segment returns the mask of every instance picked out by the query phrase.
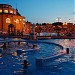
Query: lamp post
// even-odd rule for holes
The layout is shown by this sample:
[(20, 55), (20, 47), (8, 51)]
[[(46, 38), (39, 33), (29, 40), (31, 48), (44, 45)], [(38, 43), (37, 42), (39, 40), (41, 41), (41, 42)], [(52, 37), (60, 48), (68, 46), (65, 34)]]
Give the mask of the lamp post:
[(34, 38), (35, 41), (37, 38), (37, 33), (35, 31), (35, 26), (36, 28), (35, 24), (33, 24), (33, 28)]
[(61, 20), (61, 18), (59, 17), (56, 19), (59, 23)]
[(71, 19), (69, 19), (69, 24), (71, 21)]
[(32, 29), (33, 34), (35, 31), (35, 24), (33, 24)]

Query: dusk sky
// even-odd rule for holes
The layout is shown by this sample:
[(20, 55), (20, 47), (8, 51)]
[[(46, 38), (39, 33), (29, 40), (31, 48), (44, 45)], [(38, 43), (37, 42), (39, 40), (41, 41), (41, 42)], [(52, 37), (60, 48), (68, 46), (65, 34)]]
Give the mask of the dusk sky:
[(75, 12), (74, 14), (75, 11), (74, 10), (74, 5), (75, 1), (73, 0), (0, 0), (0, 3), (3, 4), (8, 4), (12, 6), (12, 7), (16, 9), (16, 6), (21, 15), (26, 17), (26, 22), (27, 20), (33, 23), (38, 23), (36, 22), (41, 23), (46, 22), (47, 23), (51, 23), (56, 22), (56, 18), (61, 18), (62, 20), (60, 21), (64, 22), (68, 22), (70, 18), (72, 23), (73, 21), (75, 24), (74, 19)]

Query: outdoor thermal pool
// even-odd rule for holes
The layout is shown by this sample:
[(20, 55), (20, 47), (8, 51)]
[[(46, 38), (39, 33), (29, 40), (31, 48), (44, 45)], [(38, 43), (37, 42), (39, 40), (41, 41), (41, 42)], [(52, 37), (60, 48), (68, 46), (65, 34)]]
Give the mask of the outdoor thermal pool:
[[(53, 61), (54, 62), (49, 61), (48, 65), (46, 65), (42, 67), (36, 67), (36, 66), (32, 64), (32, 65), (34, 68), (31, 67), (27, 69), (27, 74), (30, 74), (39, 75), (37, 74), (42, 75), (61, 75), (59, 74), (64, 75), (74, 75), (75, 73), (75, 69), (74, 71), (75, 67), (74, 65), (75, 61), (75, 53), (74, 55), (75, 51), (74, 52), (75, 48), (75, 43), (74, 45), (75, 41), (74, 39), (53, 39), (49, 40), (39, 40), (41, 41), (45, 42), (43, 41), (48, 42), (53, 42), (61, 45), (65, 48), (63, 49), (69, 48), (70, 50), (70, 54), (66, 55), (63, 56)], [(54, 51), (54, 53), (57, 52), (55, 53), (59, 52), (60, 48), (56, 47), (54, 47), (54, 46), (50, 44), (51, 45), (47, 44), (41, 44), (43, 43), (40, 44), (42, 48), (43, 49), (35, 54), (31, 53), (33, 54), (28, 56), (33, 58), (31, 59), (29, 59), (33, 62), (32, 63), (34, 62), (31, 60), (36, 57), (45, 56), (49, 56), (49, 54), (50, 53), (50, 55), (52, 55)], [(51, 51), (49, 52), (47, 51)], [(36, 64), (35, 62), (34, 64)]]
[[(74, 44), (75, 40), (73, 39), (68, 40), (70, 39), (53, 39), (49, 40), (40, 40), (38, 41), (48, 42), (48, 43), (38, 43), (39, 42), (35, 43), (40, 46), (40, 50), (27, 52), (26, 53), (25, 55), (27, 56), (27, 59), (30, 64), (27, 68), (20, 64), (23, 63), (23, 59), (22, 61), (21, 57), (17, 59), (15, 58), (18, 58), (11, 55), (12, 54), (7, 54), (4, 52), (3, 51), (3, 56), (4, 57), (0, 58), (0, 74), (3, 75), (9, 75), (7, 74), (12, 75), (61, 75), (59, 74), (64, 75), (74, 75), (75, 73), (75, 50), (74, 52), (75, 48), (75, 42)], [(36, 64), (36, 58), (38, 57), (42, 57), (46, 56), (44, 57), (52, 56), (54, 54), (59, 52), (62, 48), (63, 47), (65, 48), (63, 49), (68, 48), (70, 49), (70, 54), (66, 55), (64, 55), (60, 57), (59, 58), (54, 60), (55, 61), (50, 61), (45, 64), (44, 66), (38, 67)], [(60, 45), (53, 44), (49, 44), (49, 43), (50, 42), (55, 43), (59, 44)], [(58, 46), (61, 45), (63, 46)]]

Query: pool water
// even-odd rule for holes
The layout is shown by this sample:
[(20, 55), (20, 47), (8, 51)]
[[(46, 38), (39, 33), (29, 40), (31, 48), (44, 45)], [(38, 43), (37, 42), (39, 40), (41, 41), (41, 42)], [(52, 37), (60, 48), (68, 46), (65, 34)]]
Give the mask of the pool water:
[[(22, 58), (16, 59), (17, 57), (10, 55), (12, 54), (6, 54), (5, 51), (2, 58), (0, 58), (0, 75), (9, 75), (7, 74), (12, 75), (75, 75), (75, 40), (73, 39), (52, 39), (50, 40), (43, 40), (43, 42), (50, 42), (59, 44), (59, 45), (47, 43), (36, 43), (41, 47), (40, 50), (28, 52), (26, 53), (27, 59), (30, 64), (28, 67), (24, 67), (21, 63), (23, 63), (23, 60), (20, 59)], [(42, 57), (46, 56), (44, 57), (52, 56), (54, 54), (58, 53), (62, 48), (63, 45), (64, 49), (69, 48), (70, 50), (70, 54), (67, 54), (62, 56), (57, 59), (56, 59), (53, 61), (48, 61), (44, 66), (40, 66), (40, 67), (36, 65), (36, 58), (38, 57)], [(42, 41), (41, 39), (40, 41)], [(59, 46), (60, 45), (62, 46)]]
[(73, 39), (52, 39), (50, 40), (43, 40), (44, 43), (44, 41), (47, 42), (53, 42), (61, 45), (65, 48), (63, 49), (69, 48), (70, 50), (70, 54), (66, 55), (63, 56), (51, 62), (50, 60), (45, 66), (40, 67), (36, 66), (36, 63), (35, 58), (37, 57), (44, 56), (48, 56), (54, 54), (52, 53), (56, 53), (59, 52), (59, 51), (61, 48), (52, 44), (40, 44), (42, 48), (40, 51), (35, 54), (35, 53), (27, 57), (29, 58), (31, 59), (29, 59), (32, 64), (31, 65), (28, 69), (25, 70), (27, 70), (26, 74), (29, 75), (75, 75), (75, 53), (74, 55), (75, 51), (75, 44), (74, 46), (75, 40)]

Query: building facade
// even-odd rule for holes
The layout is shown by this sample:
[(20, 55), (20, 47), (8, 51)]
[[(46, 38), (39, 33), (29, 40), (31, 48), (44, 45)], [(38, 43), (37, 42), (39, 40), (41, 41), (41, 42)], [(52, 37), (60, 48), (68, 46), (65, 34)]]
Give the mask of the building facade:
[(45, 33), (43, 32), (52, 33), (57, 33), (61, 36), (64, 36), (75, 35), (75, 24), (71, 23), (62, 23), (62, 25), (59, 25), (55, 26), (51, 24), (45, 24), (41, 25), (39, 24), (35, 26), (35, 32), (40, 33)]
[(12, 6), (7, 4), (0, 4), (0, 34), (4, 33), (8, 33), (10, 35), (14, 35), (21, 34), (25, 32), (25, 26), (26, 28), (25, 24), (26, 26), (25, 17), (20, 15), (17, 9), (12, 8)]
[(31, 22), (27, 21), (26, 24), (25, 30), (24, 34), (28, 34), (32, 33), (32, 29), (33, 25)]

